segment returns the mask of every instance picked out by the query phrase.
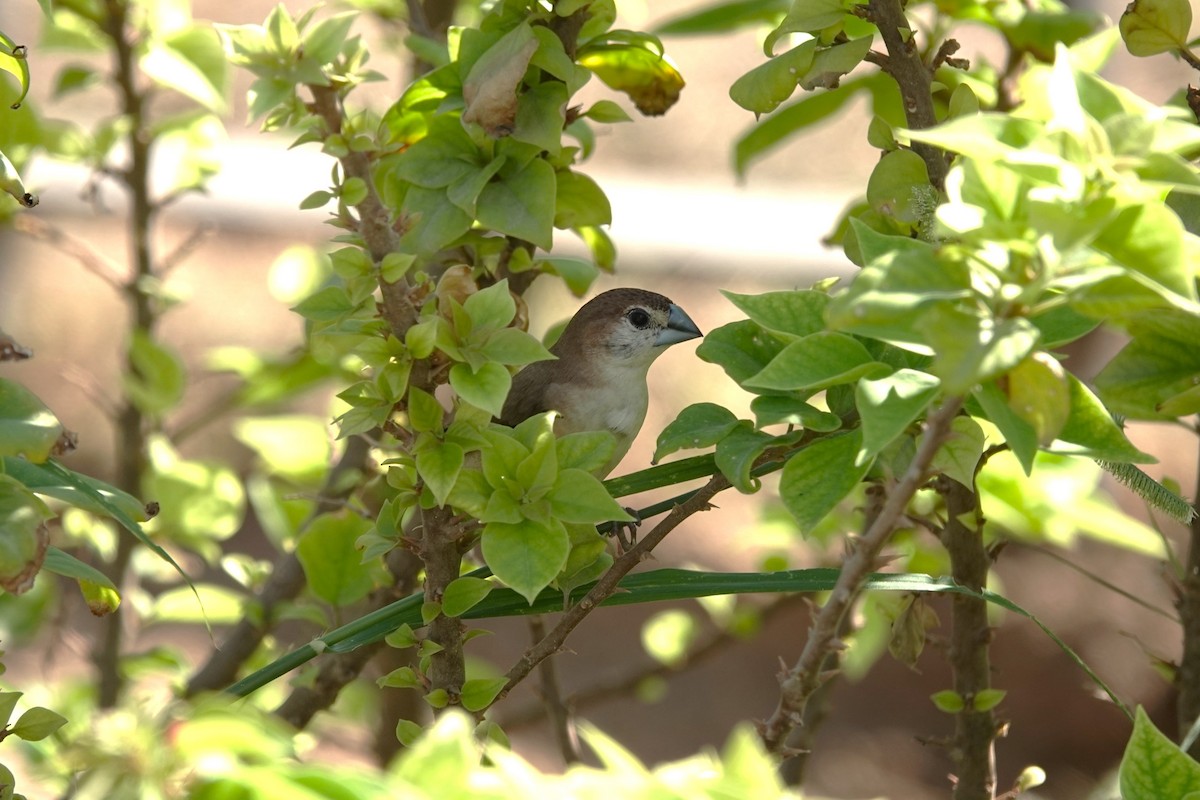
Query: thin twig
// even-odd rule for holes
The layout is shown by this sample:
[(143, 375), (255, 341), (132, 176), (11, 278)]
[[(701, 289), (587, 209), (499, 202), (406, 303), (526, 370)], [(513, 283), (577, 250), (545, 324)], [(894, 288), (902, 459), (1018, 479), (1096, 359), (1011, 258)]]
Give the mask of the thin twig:
[[(587, 687), (566, 697), (566, 704), (575, 712), (630, 695), (645, 681), (677, 674), (700, 665), (716, 655), (727, 652), (730, 646), (744, 640), (728, 627), (714, 629), (691, 647), (681, 660), (665, 663), (660, 661), (632, 664), (618, 674), (589, 683)], [(531, 703), (521, 708), (504, 714), (499, 724), (506, 730), (512, 730), (526, 726), (544, 718), (549, 710), (541, 703)], [(776, 597), (757, 610), (761, 621), (765, 623), (806, 599), (805, 595), (795, 594)]]
[[(253, 611), (247, 614), (235, 625), (219, 648), (213, 651), (208, 660), (190, 679), (185, 690), (186, 697), (204, 691), (220, 690), (233, 682), (240, 667), (252, 655), (275, 624), (275, 615), (283, 604), (295, 598), (305, 586), (305, 575), (296, 553), (292, 551), (280, 556), (274, 565), (270, 576), (253, 603)], [(348, 476), (363, 469), (369, 452), (369, 443), (362, 437), (356, 436), (348, 439), (342, 455), (325, 480), (321, 495), (331, 499), (318, 505), (304, 527), (320, 514), (331, 509), (336, 498), (346, 497), (359, 482), (347, 480)]]
[(508, 682), (495, 699), (499, 701), (529, 675), (539, 663), (558, 652), (571, 632), (602, 602), (617, 590), (619, 581), (649, 554), (667, 535), (692, 514), (709, 508), (709, 501), (717, 494), (732, 485), (722, 474), (717, 474), (687, 500), (677, 506), (649, 533), (615, 561), (613, 565), (578, 603), (565, 611), (554, 628), (518, 660), (506, 675)]
[[(130, 333), (152, 337), (160, 315), (160, 306), (147, 289), (148, 282), (158, 276), (153, 243), (157, 215), (149, 185), (153, 136), (149, 135), (145, 91), (138, 86), (137, 43), (128, 19), (130, 5), (122, 0), (105, 0), (101, 29), (112, 44), (113, 76), (121, 114), (128, 122), (126, 167), (114, 170), (129, 199), (128, 231), (130, 242), (132, 269), (119, 288), (130, 311)], [(158, 421), (146, 415), (132, 397), (126, 397), (116, 417), (116, 486), (132, 494), (139, 492), (148, 467), (148, 440)], [(97, 673), (97, 703), (100, 708), (112, 708), (118, 703), (125, 679), (120, 666), (125, 628), (131, 613), (120, 607), (105, 619), (92, 656)], [(119, 536), (108, 575), (115, 585), (124, 588), (136, 542), (132, 536)], [(134, 375), (138, 370), (131, 351), (126, 353), (122, 369)]]
[(198, 226), (173, 250), (161, 259), (161, 270), (164, 275), (172, 271), (185, 261), (201, 246), (209, 239), (217, 233), (217, 228), (215, 224), (206, 222)]
[(782, 677), (779, 702), (771, 717), (761, 725), (761, 734), (768, 751), (782, 754), (788, 735), (801, 722), (808, 700), (825, 679), (821, 669), (826, 656), (840, 646), (837, 635), (842, 619), (849, 611), (868, 575), (876, 568), (879, 553), (892, 534), (910, 500), (925, 481), (933, 458), (950, 434), (952, 422), (963, 402), (961, 397), (949, 398), (927, 418), (925, 431), (919, 447), (906, 472), (892, 489), (877, 518), (846, 556), (839, 576), (825, 606), (819, 611), (798, 662)]
[(79, 239), (67, 233), (60, 228), (30, 214), (15, 215), (11, 223), (14, 229), (36, 240), (46, 243), (76, 261), (88, 271), (119, 292), (123, 292), (127, 277), (119, 266)]
[[(567, 766), (581, 761), (578, 745), (571, 723), (571, 713), (563, 699), (554, 659), (546, 659), (538, 666), (539, 678), (539, 688), (544, 708), (549, 716), (553, 733), (563, 759)], [(540, 614), (529, 617), (528, 624), (534, 645), (546, 636), (544, 619)]]
[(1022, 548), (1050, 557), (1082, 575), (1097, 584), (1144, 608), (1177, 624), (1181, 621), (1179, 617), (1150, 603), (1144, 599), (1124, 589), (1075, 563), (1052, 549), (1034, 544), (1023, 544)]
[[(298, 685), (274, 713), (297, 729), (304, 729), (318, 712), (330, 708), (344, 687), (357, 678), (368, 663), (386, 644), (383, 639), (346, 653), (327, 655), (311, 685)], [(417, 576), (421, 565), (412, 553), (399, 548), (388, 554), (388, 565), (392, 575), (392, 583), (372, 591), (367, 603), (368, 612), (380, 609), (410, 594), (415, 589)]]

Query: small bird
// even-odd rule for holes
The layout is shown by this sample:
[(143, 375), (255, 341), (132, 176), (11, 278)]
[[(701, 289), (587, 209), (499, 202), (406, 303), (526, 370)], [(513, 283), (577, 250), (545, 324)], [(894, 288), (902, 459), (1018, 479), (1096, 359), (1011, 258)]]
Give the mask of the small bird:
[(623, 288), (604, 292), (586, 303), (572, 318), (550, 351), (557, 359), (533, 363), (517, 373), (498, 422), (512, 427), (536, 414), (551, 410), (558, 411), (554, 432), (559, 435), (584, 431), (607, 430), (616, 435), (617, 447), (610, 463), (597, 475), (603, 479), (627, 453), (645, 418), (649, 398), (647, 376), (650, 365), (668, 346), (702, 336), (697, 326), (681, 308), (662, 295), (641, 289)]

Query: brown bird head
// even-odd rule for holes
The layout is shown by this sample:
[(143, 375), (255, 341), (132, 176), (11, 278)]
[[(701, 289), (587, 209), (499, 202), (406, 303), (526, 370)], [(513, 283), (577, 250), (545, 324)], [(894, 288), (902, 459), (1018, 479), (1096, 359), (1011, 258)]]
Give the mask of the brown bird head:
[(533, 363), (517, 374), (499, 422), (513, 427), (534, 414), (552, 410), (560, 412), (555, 428), (559, 435), (578, 431), (609, 430), (617, 437), (618, 448), (609, 470), (624, 455), (645, 418), (648, 402), (647, 373), (651, 364), (670, 345), (702, 336), (699, 329), (683, 310), (663, 295), (641, 289), (623, 288), (603, 292), (584, 305), (570, 321), (551, 350), (557, 360)]

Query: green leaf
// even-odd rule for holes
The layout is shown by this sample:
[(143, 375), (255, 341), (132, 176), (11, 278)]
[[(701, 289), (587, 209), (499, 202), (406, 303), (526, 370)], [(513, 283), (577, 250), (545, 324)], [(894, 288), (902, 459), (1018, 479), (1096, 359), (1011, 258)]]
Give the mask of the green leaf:
[(509, 681), (505, 678), (485, 678), (469, 679), (463, 683), (461, 694), (461, 703), (466, 710), (473, 712), (480, 712), (488, 707)]
[(873, 461), (869, 459), (860, 464), (856, 462), (862, 446), (862, 433), (857, 429), (846, 433), (836, 434), (817, 441), (796, 453), (783, 468), (779, 491), (785, 505), (795, 518), (802, 533), (806, 535), (854, 489), (866, 474)]
[(609, 464), (616, 450), (616, 438), (608, 431), (584, 431), (565, 435), (556, 439), (557, 457), (560, 470), (571, 469), (580, 469), (590, 473), (596, 472)]
[(807, 72), (813, 63), (819, 42), (814, 39), (810, 39), (754, 68), (737, 79), (729, 89), (729, 96), (736, 104), (756, 114), (765, 114), (773, 111), (793, 94), (798, 84), (798, 79)]
[(671, 609), (657, 614), (649, 619), (642, 627), (641, 638), (643, 649), (658, 663), (677, 668), (683, 665), (687, 658), (689, 648), (699, 632), (699, 627), (695, 618), (683, 609)]
[(799, 425), (808, 430), (831, 432), (841, 427), (842, 421), (837, 415), (819, 409), (802, 400), (792, 397), (767, 395), (754, 398), (751, 402), (751, 410), (755, 415), (758, 428), (776, 424)]
[(478, 197), (486, 186), (505, 164), (507, 160), (505, 156), (499, 155), (482, 168), (459, 178), (449, 185), (447, 189), (447, 197), (451, 202), (469, 216), (474, 217), (477, 212)]
[(882, 215), (907, 223), (921, 223), (931, 218), (932, 214), (938, 203), (936, 192), (930, 184), (928, 172), (924, 159), (912, 150), (899, 149), (886, 153), (875, 166), (868, 181), (866, 195), (869, 205)]
[(306, 319), (316, 322), (334, 322), (344, 318), (354, 311), (355, 307), (345, 289), (338, 286), (328, 286), (305, 299), (291, 309)]
[(333, 62), (338, 55), (358, 14), (353, 11), (345, 11), (321, 20), (303, 33), (302, 44), (305, 56), (323, 64)]
[(434, 117), (425, 136), (407, 147), (404, 151), (385, 161), (387, 179), (404, 181), (429, 189), (443, 188), (480, 172), (483, 156), (479, 148), (467, 133), (458, 119), (451, 115)]
[(778, 40), (787, 34), (801, 32), (815, 34), (840, 22), (845, 18), (847, 11), (838, 0), (795, 0), (782, 21), (766, 38), (763, 45), (764, 51), (770, 54)]
[(804, 337), (825, 329), (824, 312), (830, 298), (826, 293), (812, 290), (770, 292), (754, 295), (745, 295), (722, 291), (723, 295), (728, 299), (751, 320), (766, 329), (786, 336)]
[[(550, 257), (539, 259), (534, 262), (534, 266), (562, 278), (571, 292), (580, 297), (586, 294), (598, 276), (600, 271), (597, 265), (590, 260), (566, 257)], [(586, 227), (580, 230), (599, 230), (596, 228)]]
[(440, 433), (444, 430), (444, 410), (439, 401), (431, 394), (413, 385), (408, 392), (408, 409), (409, 423), (414, 431)]
[(1185, 800), (1200, 791), (1200, 765), (1157, 729), (1140, 705), (1136, 712), (1133, 731), (1120, 764), (1118, 782), (1123, 800)]
[(318, 598), (336, 607), (346, 606), (363, 598), (373, 588), (372, 567), (362, 563), (362, 554), (356, 549), (356, 540), (371, 528), (371, 522), (350, 511), (321, 514), (314, 520), (296, 544), (296, 554), (305, 572), (309, 587)]
[(141, 70), (159, 85), (178, 92), (192, 99), (210, 111), (220, 113), (225, 107), (224, 95), (227, 87), (227, 60), (221, 42), (214, 29), (205, 25), (196, 25), (183, 28), (163, 38), (149, 37), (149, 46), (140, 61)]
[(27, 94), (30, 86), (30, 72), (28, 64), (26, 48), (18, 46), (7, 36), (0, 32), (0, 69), (12, 75), (18, 80), (19, 90), (17, 97), (9, 105), (10, 109), (19, 109)]
[(874, 457), (905, 431), (928, 407), (937, 395), (940, 383), (934, 376), (911, 369), (901, 369), (889, 376), (876, 380), (861, 379), (855, 386), (855, 402), (861, 418), (863, 443), (858, 458), (864, 460)]
[(53, 733), (67, 723), (67, 719), (53, 711), (42, 707), (33, 707), (24, 712), (11, 729), (10, 733), (26, 741), (40, 741)]
[(711, 403), (699, 403), (687, 407), (659, 435), (652, 463), (656, 463), (663, 457), (684, 448), (698, 449), (712, 446), (726, 436), (738, 423), (736, 416), (723, 406)]
[(758, 373), (745, 381), (746, 387), (775, 390), (815, 392), (832, 386), (852, 382), (864, 376), (889, 372), (887, 366), (873, 359), (862, 343), (849, 335), (827, 331), (820, 331), (789, 344)]
[(1177, 50), (1186, 47), (1192, 19), (1192, 10), (1188, 0), (1135, 0), (1126, 8), (1119, 21), (1119, 30), (1131, 55), (1144, 57)]
[[(529, 503), (543, 499), (553, 488), (559, 477), (559, 468), (557, 460), (557, 450), (551, 425), (546, 425), (539, 433), (537, 440), (530, 447), (530, 454), (517, 465), (516, 474), (517, 481), (524, 490), (524, 502)], [(542, 417), (548, 423), (550, 415), (547, 414)]]
[(462, 306), (470, 318), (474, 330), (498, 330), (508, 325), (516, 315), (516, 307), (507, 280), (505, 279), (468, 296)]
[(641, 113), (651, 116), (663, 115), (677, 101), (686, 82), (673, 63), (663, 53), (638, 44), (589, 44), (580, 49), (577, 63), (593, 72), (609, 87), (627, 94)]
[(478, 198), (477, 215), (480, 225), (530, 242), (547, 251), (552, 247), (552, 233), (556, 201), (556, 178), (554, 168), (544, 160), (535, 159), (514, 175), (506, 175), (501, 170), (501, 179), (487, 184)]
[(961, 713), (965, 708), (965, 701), (961, 694), (952, 690), (943, 690), (933, 694), (930, 698), (938, 709), (946, 713), (954, 714)]
[(105, 586), (112, 589), (116, 588), (110, 579), (96, 568), (55, 547), (51, 546), (47, 550), (46, 556), (43, 566), (48, 571), (81, 581), (88, 581)]
[(523, 22), (503, 36), (476, 60), (463, 80), (463, 96), (465, 107), (462, 116), (463, 122), (479, 124), (490, 137), (497, 138), (509, 135), (514, 129), (518, 105), (517, 90), (523, 79), (531, 58), (538, 47), (538, 41), (528, 23)]
[(719, 365), (734, 380), (740, 384), (761, 372), (784, 348), (784, 343), (752, 321), (746, 320), (727, 324), (712, 331), (706, 335), (696, 351), (697, 356), (707, 362)]
[[(58, 464), (34, 464), (24, 458), (6, 457), (0, 461), (0, 473), (8, 474), (36, 494), (49, 496), (92, 513), (115, 518), (119, 514), (132, 520), (143, 521), (149, 518), (145, 504), (131, 495), (94, 478), (65, 470)], [(70, 483), (61, 479), (59, 472), (68, 472), (71, 476)], [(77, 484), (87, 490), (77, 489)]]
[(989, 382), (977, 388), (973, 394), (989, 421), (998, 428), (1027, 475), (1031, 473), (1038, 446), (1036, 431), (1008, 407), (1007, 398), (994, 382)]
[(0, 531), (4, 532), (0, 539), (0, 589), (11, 594), (21, 594), (32, 588), (35, 579), (43, 564), (47, 549), (48, 533), (45, 523), (54, 516), (47, 505), (9, 476), (0, 474)]
[(376, 684), (382, 688), (416, 689), (422, 687), (422, 683), (414, 668), (407, 666), (402, 666), (377, 679)]
[(524, 331), (514, 328), (502, 328), (490, 336), (482, 349), (482, 353), (488, 360), (511, 366), (520, 366), (539, 361), (552, 360), (556, 358), (536, 338)]
[(567, 531), (559, 521), (545, 526), (524, 520), (517, 524), (492, 522), (485, 525), (481, 538), (482, 553), (486, 562), (497, 578), (532, 603), (539, 592), (551, 583), (566, 563), (570, 547)]
[(740, 492), (748, 494), (756, 492), (761, 486), (761, 481), (752, 475), (753, 464), (776, 439), (770, 435), (760, 431), (753, 430), (748, 422), (743, 422), (717, 443), (715, 455), (716, 464), (721, 471)]
[(804, 74), (800, 76), (799, 85), (807, 91), (814, 91), (818, 89), (834, 89), (839, 86), (841, 78), (850, 72), (861, 63), (869, 51), (873, 38), (871, 34), (817, 50), (812, 64)]
[(80, 64), (68, 64), (62, 68), (56, 76), (53, 93), (56, 100), (73, 92), (89, 88), (97, 83), (100, 79), (95, 70), (88, 66)]
[(442, 442), (420, 450), (416, 453), (416, 463), (417, 469), (426, 486), (430, 489), (438, 506), (444, 506), (457, 480), (458, 475), (463, 466), (465, 458), (463, 448), (456, 444), (446, 442)]
[(501, 415), (505, 399), (511, 386), (512, 378), (507, 369), (500, 364), (489, 362), (483, 364), (477, 371), (464, 364), (457, 364), (452, 367), (449, 374), (450, 383), (455, 392), (464, 400), (496, 417)]
[(930, 370), (941, 379), (944, 393), (951, 395), (967, 393), (976, 385), (1004, 373), (1026, 358), (1039, 343), (1039, 332), (1028, 320), (1021, 318), (995, 319), (989, 316), (948, 307), (934, 307), (916, 322), (935, 354)]
[[(1069, 391), (1070, 411), (1066, 423), (1058, 435), (1060, 442), (1054, 448), (1105, 461), (1140, 463), (1155, 463), (1154, 457), (1141, 451), (1132, 444), (1101, 401), (1080, 381), (1068, 371), (1067, 376)], [(1063, 448), (1061, 443), (1069, 443), (1079, 448)]]
[[(970, 416), (958, 416), (951, 423), (951, 435), (936, 452), (931, 463), (931, 471), (943, 474), (965, 486), (972, 487), (975, 483), (975, 473), (984, 450), (986, 439), (982, 427)], [(923, 431), (921, 438), (926, 435)]]
[(17, 704), (24, 693), (17, 691), (0, 691), (0, 729), (7, 728), (12, 714)]
[(591, 119), (598, 123), (607, 124), (632, 121), (630, 115), (615, 102), (608, 100), (599, 100), (583, 112), (581, 116)]
[(462, 576), (451, 581), (446, 587), (443, 594), (442, 603), (443, 613), (451, 617), (458, 617), (482, 601), (496, 585), (484, 579), (467, 576)]
[(995, 708), (1003, 700), (1007, 693), (1005, 690), (991, 688), (984, 689), (976, 693), (973, 699), (972, 705), (975, 712), (986, 712)]
[(514, 140), (534, 145), (552, 156), (557, 156), (560, 152), (568, 95), (567, 87), (561, 83), (551, 81), (536, 85), (523, 92), (519, 98), (514, 130), (511, 135)]
[(155, 522), (162, 536), (210, 554), (216, 551), (215, 542), (232, 536), (240, 529), (245, 511), (245, 492), (237, 474), (225, 464), (182, 459), (162, 435), (151, 438), (149, 450), (151, 469), (146, 479), (146, 491), (162, 508)]
[(311, 416), (293, 415), (282, 415), (267, 417), (244, 417), (234, 422), (233, 431), (239, 441), (257, 452), (261, 461), (272, 473), (298, 481), (318, 480), (328, 466), (331, 454), (327, 423), (323, 420)]
[(744, 177), (751, 163), (765, 155), (800, 130), (831, 117), (859, 91), (877, 86), (879, 81), (867, 78), (844, 81), (838, 89), (807, 95), (760, 121), (735, 143), (735, 171), (739, 177)]
[[(1114, 412), (1138, 419), (1166, 419), (1172, 417), (1163, 411), (1165, 404), (1193, 389), (1200, 380), (1200, 352), (1195, 345), (1196, 339), (1188, 341), (1174, 333), (1169, 336), (1162, 331), (1137, 328), (1133, 338), (1096, 377), (1095, 384), (1107, 407)], [(1163, 312), (1164, 319), (1182, 319), (1185, 315)], [(1200, 332), (1200, 322), (1193, 322), (1189, 327)]]
[(1178, 294), (1192, 300), (1196, 299), (1193, 274), (1184, 250), (1184, 228), (1176, 213), (1160, 202), (1154, 201), (1126, 208), (1104, 225), (1092, 246), (1112, 257), (1117, 263), (1141, 273)]
[(401, 237), (401, 246), (417, 255), (429, 255), (441, 250), (471, 229), (472, 217), (450, 199), (446, 190), (425, 188), (414, 186), (406, 192), (401, 209), (401, 217), (411, 220), (412, 228)]
[(789, 6), (788, 0), (733, 0), (704, 6), (698, 10), (689, 10), (662, 23), (654, 30), (659, 36), (675, 36), (726, 33), (745, 27), (773, 23)]
[(129, 355), (131, 371), (123, 376), (124, 387), (131, 400), (146, 414), (160, 415), (172, 409), (182, 400), (186, 383), (186, 373), (179, 357), (167, 346), (154, 340), (142, 330), (135, 330), (130, 338)]
[(75, 579), (79, 585), (91, 613), (99, 617), (113, 611), (120, 605), (120, 596), (111, 580), (94, 567), (53, 546), (47, 549), (42, 568), (47, 571)]
[(52, 453), (64, 432), (62, 424), (40, 399), (22, 385), (0, 377), (0, 456), (19, 456), (36, 463), (44, 462)]
[(597, 523), (607, 521), (632, 521), (632, 517), (612, 498), (599, 480), (593, 475), (580, 469), (563, 469), (559, 473), (550, 497), (551, 509), (555, 518), (564, 522), (579, 523)]
[(1047, 353), (1038, 351), (1019, 363), (1007, 373), (1004, 383), (1010, 408), (1032, 427), (1040, 444), (1047, 445), (1059, 436), (1071, 411), (1071, 392), (1064, 369), (1058, 361)]
[(611, 206), (607, 197), (598, 184), (591, 177), (569, 170), (556, 171), (556, 203), (554, 226), (563, 229), (612, 224)]

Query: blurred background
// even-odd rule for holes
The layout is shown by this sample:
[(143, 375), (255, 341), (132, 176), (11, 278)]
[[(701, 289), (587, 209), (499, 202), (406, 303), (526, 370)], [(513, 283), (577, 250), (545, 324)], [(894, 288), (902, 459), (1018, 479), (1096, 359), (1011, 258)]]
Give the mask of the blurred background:
[[(760, 29), (717, 38), (672, 37), (664, 44), (689, 84), (667, 116), (598, 128), (596, 153), (582, 168), (603, 186), (612, 203), (619, 269), (593, 287), (640, 286), (669, 295), (707, 332), (740, 316), (718, 290), (747, 293), (804, 287), (852, 269), (839, 252), (821, 245), (844, 207), (862, 191), (878, 153), (866, 143), (866, 102), (853, 103), (837, 119), (780, 146), (736, 179), (731, 146), (755, 121), (727, 98), (730, 83), (763, 60)], [(324, 248), (331, 232), (321, 211), (298, 211), (301, 198), (328, 185), (332, 162), (310, 146), (287, 150), (291, 138), (261, 134), (246, 122), (246, 73), (234, 71), (227, 139), (216, 154), (221, 168), (208, 195), (188, 198), (167, 212), (160, 248), (167, 252), (184, 243), (195, 249), (168, 277), (168, 288), (184, 300), (162, 325), (161, 334), (201, 376), (209, 350), (234, 344), (284, 354), (302, 342), (302, 323), (271, 290), (272, 266), (298, 244)], [(110, 287), (60, 250), (7, 229), (0, 234), (0, 325), (37, 356), (4, 371), (42, 397), (81, 440), (69, 466), (101, 477), (111, 474), (113, 430), (105, 411), (118, 388), (126, 312)], [(927, 699), (949, 685), (949, 672), (934, 645), (913, 670), (884, 657), (863, 677), (837, 685), (815, 739), (806, 785), (811, 792), (840, 798), (946, 796), (951, 763), (934, 741), (950, 733), (952, 722)], [(1011, 690), (1000, 710), (1012, 725), (997, 752), (1002, 787), (1030, 763), (1050, 774), (1042, 796), (1072, 800), (1090, 797), (1118, 760), (1130, 729), (1126, 720), (1034, 624), (1007, 614), (995, 617), (994, 684)], [(735, 722), (769, 716), (777, 698), (776, 672), (798, 656), (808, 624), (804, 603), (788, 603), (770, 614), (759, 636), (732, 640), (662, 682), (640, 686), (649, 703), (624, 690), (589, 702), (579, 713), (651, 762), (682, 758), (705, 746), (719, 747)], [(1009, 547), (997, 563), (998, 590), (1035, 614), (1080, 653), (1127, 702), (1144, 704), (1163, 730), (1175, 730), (1172, 693), (1152, 665), (1177, 656), (1178, 625), (1111, 592), (1037, 548)], [(683, 565), (716, 570), (754, 570), (776, 556), (796, 567), (833, 563), (839, 544), (802, 542), (787, 523), (768, 480), (757, 496), (721, 495), (716, 509), (693, 518), (658, 549), (654, 566)], [(28, 214), (57, 226), (119, 266), (128, 261), (123, 196), (98, 184), (86, 170), (39, 160), (23, 176), (42, 204)], [(653, 663), (642, 648), (643, 623), (660, 609), (624, 607), (593, 615), (557, 660), (565, 693), (616, 683)], [(656, 435), (685, 405), (703, 401), (723, 403), (746, 416), (749, 401), (719, 369), (698, 360), (689, 342), (671, 349), (651, 371), (651, 415), (619, 473), (648, 467)], [(1172, 598), (1159, 561), (1082, 538), (1067, 552), (1070, 560), (1159, 608), (1170, 610)], [(54, 648), (4, 643), (12, 677), (86, 674), (92, 618), (55, 632)], [(51, 78), (64, 59), (31, 47), (32, 101), (43, 115), (88, 121), (113, 113), (102, 91), (50, 99)], [(561, 765), (533, 691), (515, 693), (498, 715), (521, 752), (548, 770)], [(1179, 480), (1187, 495), (1195, 484), (1195, 442), (1171, 430), (1134, 424), (1130, 438), (1162, 460), (1146, 471)], [(1139, 61), (1120, 52), (1106, 76), (1159, 103), (1186, 85), (1190, 73), (1164, 58)], [(535, 334), (570, 315), (580, 302), (550, 278), (541, 278), (528, 296)], [(180, 445), (186, 457), (230, 459), (248, 469), (254, 456), (219, 422)], [(524, 621), (504, 620), (486, 626), (501, 634), (472, 643), (472, 652), (506, 670), (529, 638)], [(260, 23), (273, 5), (265, 0), (194, 0), (194, 17), (227, 23)], [(675, 1), (620, 4), (620, 27), (648, 30), (702, 4)], [(198, 658), (210, 645), (202, 627), (153, 626), (132, 633), (133, 650), (170, 640)], [(0, 4), (0, 27), (19, 42), (37, 43), (40, 15), (31, 1)], [(402, 88), (407, 65), (375, 48), (374, 66), (390, 78), (363, 91), (379, 109)], [(1071, 365), (1084, 378), (1091, 376), (1121, 342), (1094, 337)], [(219, 376), (192, 380), (180, 417), (205, 409), (224, 387)], [(371, 745), (352, 729), (330, 737), (326, 749), (344, 758), (369, 760)], [(995, 51), (996, 43), (968, 29), (960, 37), (967, 58)], [(329, 415), (329, 396), (297, 397), (295, 411)], [(1146, 519), (1142, 502), (1106, 482), (1126, 512)], [(249, 526), (232, 545), (267, 555), (260, 535)], [(1165, 521), (1164, 530), (1178, 548), (1184, 542), (1182, 528)], [(583, 100), (613, 96), (594, 80)], [(383, 33), (364, 20), (358, 30), (375, 43)], [(683, 606), (703, 629), (709, 624), (694, 606)], [(1122, 6), (1111, 2), (1099, 10), (1115, 19)], [(168, 153), (156, 165), (165, 174), (172, 169)], [(579, 244), (558, 232), (565, 252)]]

